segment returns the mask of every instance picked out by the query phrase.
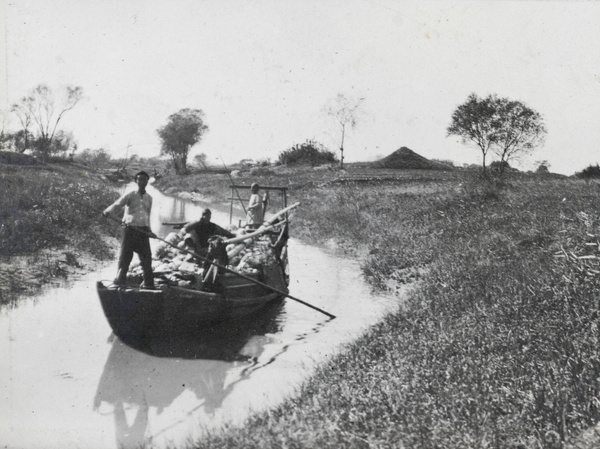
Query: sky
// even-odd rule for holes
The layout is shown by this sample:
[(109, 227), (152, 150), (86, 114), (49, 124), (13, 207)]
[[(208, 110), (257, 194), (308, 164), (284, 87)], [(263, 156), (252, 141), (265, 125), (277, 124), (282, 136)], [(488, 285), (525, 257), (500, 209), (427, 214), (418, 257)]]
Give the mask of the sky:
[(376, 160), (404, 146), (429, 159), (451, 160), (458, 164), (481, 163), (481, 151), (446, 133), (453, 112), (472, 92), (482, 97), (492, 94), (523, 102), (543, 116), (548, 132), (544, 145), (516, 165), (522, 169), (535, 169), (541, 160), (549, 161), (551, 172), (571, 174), (600, 161), (600, 1), (521, 1), (267, 0), (0, 0), (0, 34), (5, 52), (0, 68), (0, 109), (6, 128), (18, 130), (18, 121), (7, 110), (39, 83), (57, 89), (69, 85), (82, 86), (85, 98), (61, 120), (61, 129), (73, 132), (79, 148), (104, 149), (116, 158), (133, 154), (148, 158), (160, 154), (160, 142), (156, 130), (166, 123), (170, 115), (184, 108), (202, 109), (209, 130), (190, 154), (205, 153), (210, 161), (236, 162), (244, 158), (277, 160), (279, 152), (313, 138), (334, 152), (340, 147), (341, 129), (324, 110), (339, 93), (351, 99), (364, 98), (356, 126), (347, 130), (344, 145), (346, 162)]

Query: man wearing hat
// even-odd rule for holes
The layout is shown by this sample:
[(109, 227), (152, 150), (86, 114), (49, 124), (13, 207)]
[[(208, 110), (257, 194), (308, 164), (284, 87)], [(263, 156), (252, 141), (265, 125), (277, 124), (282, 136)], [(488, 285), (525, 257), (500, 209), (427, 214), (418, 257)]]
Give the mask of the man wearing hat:
[(124, 228), (120, 254), (118, 264), (118, 271), (114, 282), (118, 285), (125, 285), (127, 273), (135, 251), (138, 255), (143, 272), (144, 282), (140, 287), (154, 289), (154, 283), (152, 265), (152, 256), (149, 239), (151, 237), (155, 237), (150, 228), (150, 216), (152, 205), (152, 198), (145, 190), (150, 176), (144, 171), (140, 171), (134, 176), (138, 189), (125, 194), (102, 212), (105, 217), (116, 209), (124, 208), (123, 220)]
[(268, 193), (261, 198), (258, 193), (259, 189), (259, 185), (256, 183), (251, 184), (251, 194), (247, 208), (247, 224), (248, 228), (252, 229), (256, 229), (262, 225), (264, 220), (264, 212), (267, 204), (268, 198)]

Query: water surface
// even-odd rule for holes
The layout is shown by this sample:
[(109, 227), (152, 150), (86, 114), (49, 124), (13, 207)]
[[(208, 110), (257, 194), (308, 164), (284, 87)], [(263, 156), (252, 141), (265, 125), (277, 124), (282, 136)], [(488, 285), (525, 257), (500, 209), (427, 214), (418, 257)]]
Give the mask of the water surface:
[[(232, 332), (225, 328), (213, 332), (204, 339), (185, 339), (157, 342), (143, 352), (128, 347), (114, 337), (104, 316), (95, 289), (96, 279), (113, 279), (116, 261), (64, 288), (54, 288), (35, 298), (26, 298), (15, 307), (0, 311), (0, 443), (6, 448), (133, 448), (145, 443), (149, 447), (163, 448), (170, 444), (180, 445), (223, 423), (242, 424), (249, 413), (272, 407), (297, 391), (298, 387), (315, 369), (397, 305), (398, 298), (372, 292), (362, 279), (357, 263), (334, 256), (320, 249), (291, 239), (289, 245), (291, 273), (290, 294), (338, 316), (335, 320), (288, 298)], [(185, 202), (161, 195), (157, 190), (150, 189), (154, 202), (152, 228), (162, 238), (173, 229), (162, 222), (196, 219), (205, 205)], [(225, 226), (229, 222), (228, 207), (213, 207), (213, 221)]]

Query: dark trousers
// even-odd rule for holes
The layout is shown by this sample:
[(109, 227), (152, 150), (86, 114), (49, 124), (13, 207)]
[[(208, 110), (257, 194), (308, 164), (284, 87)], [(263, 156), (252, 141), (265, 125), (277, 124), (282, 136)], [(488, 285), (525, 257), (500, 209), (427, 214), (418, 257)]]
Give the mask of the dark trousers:
[[(126, 278), (126, 275), (133, 257), (134, 252), (138, 254), (143, 272), (145, 286), (154, 286), (152, 267), (152, 257), (149, 238), (146, 233), (138, 231), (135, 227), (127, 226), (124, 229), (118, 265), (118, 275), (119, 281), (124, 282)], [(143, 231), (150, 232), (148, 228), (141, 228)]]

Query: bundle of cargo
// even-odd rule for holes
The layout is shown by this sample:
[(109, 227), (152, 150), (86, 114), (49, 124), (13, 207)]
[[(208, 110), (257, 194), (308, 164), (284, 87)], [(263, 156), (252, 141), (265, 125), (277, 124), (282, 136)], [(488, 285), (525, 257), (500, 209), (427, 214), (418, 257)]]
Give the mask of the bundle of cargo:
[[(177, 246), (182, 245), (180, 236), (175, 233), (169, 234), (165, 239), (155, 238), (164, 244), (154, 245), (153, 261), (156, 288), (146, 288), (132, 282), (125, 286), (97, 281), (97, 291), (105, 315), (114, 333), (124, 342), (143, 349), (155, 338), (162, 340), (168, 335), (186, 335), (207, 330), (207, 323), (223, 323), (248, 317), (262, 310), (268, 305), (287, 297), (309, 305), (289, 295), (288, 234), (289, 213), (300, 204), (287, 205), (287, 188), (263, 186), (263, 189), (281, 192), (283, 208), (274, 214), (257, 229), (238, 230), (234, 238), (209, 240), (209, 252), (219, 265), (194, 259), (203, 259)], [(136, 276), (141, 283), (141, 269), (132, 266), (131, 276)], [(240, 197), (232, 194), (232, 206), (230, 210), (230, 224), (233, 220), (233, 200)]]
[[(181, 234), (172, 232), (164, 239), (168, 244), (163, 242), (156, 246), (153, 252), (153, 260), (152, 264), (156, 286), (166, 285), (190, 288), (201, 288), (204, 275), (203, 262), (198, 262), (192, 255), (176, 248), (186, 249)], [(228, 263), (227, 268), (243, 274), (255, 274), (260, 272), (261, 268), (279, 263), (273, 247), (270, 236), (262, 235), (257, 237), (246, 239), (239, 243), (227, 245)], [(134, 284), (143, 281), (143, 273), (138, 261), (131, 264), (127, 280)]]
[[(243, 247), (236, 255), (230, 258), (228, 268), (241, 273), (246, 274), (258, 273), (262, 267), (273, 265), (278, 263), (277, 257), (272, 247), (272, 242), (269, 236), (264, 235), (252, 239), (252, 243)], [(228, 248), (228, 255), (230, 252), (230, 248)]]

